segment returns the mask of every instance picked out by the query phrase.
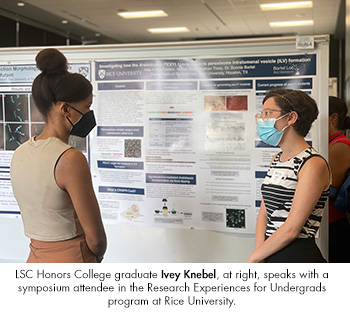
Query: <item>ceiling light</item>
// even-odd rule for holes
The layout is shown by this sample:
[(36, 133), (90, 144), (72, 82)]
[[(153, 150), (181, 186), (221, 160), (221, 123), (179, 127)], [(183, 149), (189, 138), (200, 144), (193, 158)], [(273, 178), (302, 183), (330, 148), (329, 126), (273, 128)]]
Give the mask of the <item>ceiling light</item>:
[(270, 27), (285, 27), (302, 26), (310, 26), (314, 25), (314, 21), (312, 20), (306, 20), (302, 21), (293, 21), (277, 22), (273, 22), (269, 23)]
[(172, 27), (170, 28), (149, 28), (148, 31), (152, 33), (168, 33), (185, 32), (189, 32), (189, 29), (186, 27)]
[(299, 1), (297, 2), (293, 2), (279, 3), (275, 3), (261, 4), (260, 6), (261, 10), (265, 11), (272, 10), (294, 9), (301, 8), (312, 8), (313, 6), (313, 2), (311, 1)]
[(161, 17), (168, 16), (168, 14), (161, 10), (155, 10), (153, 11), (145, 11), (127, 12), (118, 12), (117, 14), (122, 17), (126, 19), (138, 18), (142, 18)]
[(61, 23), (64, 24), (68, 24), (68, 20), (62, 20)]
[(18, 1), (17, 6), (21, 7), (25, 6), (25, 3), (23, 2), (19, 2)]

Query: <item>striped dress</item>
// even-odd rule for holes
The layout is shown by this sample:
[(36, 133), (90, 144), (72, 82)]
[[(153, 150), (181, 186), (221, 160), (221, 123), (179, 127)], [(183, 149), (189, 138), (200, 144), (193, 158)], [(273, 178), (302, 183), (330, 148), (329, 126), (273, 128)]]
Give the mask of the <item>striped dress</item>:
[[(280, 158), (282, 151), (276, 155), (268, 171), (262, 186), (262, 194), (267, 212), (267, 221), (266, 236), (271, 236), (286, 220), (288, 216), (293, 200), (298, 180), (298, 174), (305, 162), (312, 157), (323, 157), (316, 151), (310, 147), (289, 160), (282, 162)], [(329, 188), (323, 191), (315, 207), (308, 218), (297, 238), (310, 238), (314, 237), (320, 225), (326, 201), (329, 194)]]

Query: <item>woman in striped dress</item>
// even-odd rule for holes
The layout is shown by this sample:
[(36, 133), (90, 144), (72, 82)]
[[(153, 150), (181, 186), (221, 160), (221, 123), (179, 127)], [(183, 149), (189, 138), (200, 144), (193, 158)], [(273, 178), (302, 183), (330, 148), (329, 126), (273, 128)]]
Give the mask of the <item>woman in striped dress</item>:
[(267, 144), (280, 147), (281, 151), (273, 157), (268, 172), (262, 185), (262, 202), (257, 220), (256, 231), (256, 247), (247, 262), (278, 262), (282, 263), (291, 262), (326, 262), (315, 242), (315, 235), (320, 225), (325, 204), (329, 193), (330, 179), (330, 170), (326, 160), (306, 142), (305, 138), (318, 114), (317, 106), (314, 100), (306, 94), (297, 90), (276, 89), (268, 92), (263, 101), (263, 109), (256, 116), (258, 136)]

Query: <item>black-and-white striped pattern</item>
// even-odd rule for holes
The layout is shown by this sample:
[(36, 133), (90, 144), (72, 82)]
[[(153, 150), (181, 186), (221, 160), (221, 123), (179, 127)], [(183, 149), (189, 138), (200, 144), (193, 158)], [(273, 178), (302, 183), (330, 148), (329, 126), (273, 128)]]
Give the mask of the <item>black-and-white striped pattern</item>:
[[(270, 236), (284, 223), (288, 216), (293, 200), (296, 187), (298, 180), (298, 173), (307, 160), (312, 157), (318, 156), (323, 157), (312, 148), (308, 148), (290, 160), (283, 162), (280, 161), (281, 152), (277, 155), (273, 161), (262, 185), (262, 194), (266, 208), (268, 217), (267, 224), (266, 235)], [(328, 189), (323, 191), (316, 205), (302, 229), (301, 233), (299, 234), (298, 238), (305, 238), (314, 237), (320, 225), (326, 201), (330, 190)]]

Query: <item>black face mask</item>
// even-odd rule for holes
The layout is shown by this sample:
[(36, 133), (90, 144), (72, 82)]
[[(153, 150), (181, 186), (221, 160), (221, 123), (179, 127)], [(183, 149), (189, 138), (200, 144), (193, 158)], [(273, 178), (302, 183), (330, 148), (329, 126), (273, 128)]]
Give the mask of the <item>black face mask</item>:
[(69, 134), (84, 138), (87, 136), (96, 125), (96, 122), (94, 114), (92, 110), (84, 114), (82, 113), (78, 110), (67, 103), (67, 105), (82, 115), (80, 119), (77, 123), (73, 124), (67, 116), (67, 118), (71, 125), (72, 125), (72, 128)]

